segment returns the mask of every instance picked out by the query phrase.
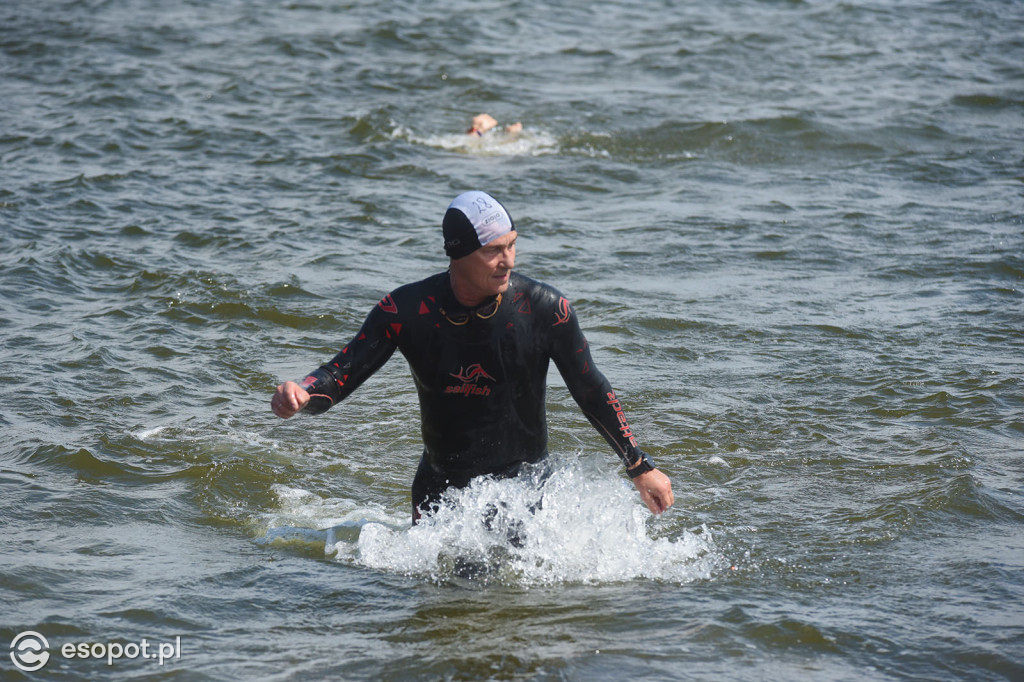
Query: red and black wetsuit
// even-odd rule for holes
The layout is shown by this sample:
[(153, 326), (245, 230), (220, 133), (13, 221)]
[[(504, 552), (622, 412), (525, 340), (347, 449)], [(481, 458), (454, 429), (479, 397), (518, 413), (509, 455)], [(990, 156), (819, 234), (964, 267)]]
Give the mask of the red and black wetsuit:
[(447, 271), (399, 288), (383, 298), (369, 314), (357, 336), (330, 361), (309, 375), (301, 384), (312, 395), (306, 411), (317, 415), (349, 395), (389, 359), (397, 348), (406, 357), (419, 394), (424, 452), (413, 486), (414, 518), (421, 503), (436, 499), (447, 486), (462, 487), (478, 475), (513, 476), (521, 465), (541, 461), (547, 454), (545, 388), (549, 360), (554, 361), (581, 410), (629, 467), (643, 457), (610, 384), (596, 367), (570, 302), (552, 287), (512, 272), (507, 292), (471, 310), (459, 305), (452, 291)]

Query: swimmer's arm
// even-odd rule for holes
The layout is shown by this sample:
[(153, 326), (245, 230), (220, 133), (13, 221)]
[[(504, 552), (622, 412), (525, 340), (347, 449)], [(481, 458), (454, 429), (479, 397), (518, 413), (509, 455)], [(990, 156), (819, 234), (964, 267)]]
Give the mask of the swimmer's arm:
[(639, 448), (619, 401), (606, 378), (595, 366), (586, 340), (579, 326), (574, 310), (566, 303), (567, 316), (563, 317), (564, 329), (556, 336), (553, 358), (574, 399), (590, 422), (612, 447), (626, 466), (631, 478), (643, 501), (652, 513), (661, 514), (675, 502), (669, 477), (655, 468), (637, 475), (630, 473), (631, 469), (642, 468), (649, 459)]
[[(636, 441), (622, 411), (618, 400), (605, 379), (603, 383), (606, 389), (597, 392), (608, 399), (592, 400), (582, 396), (576, 398), (586, 416), (591, 423), (612, 447), (626, 466), (626, 471), (645, 504), (652, 513), (660, 514), (667, 510), (675, 501), (670, 478), (655, 467), (638, 475), (632, 470), (644, 467), (651, 459), (636, 445)], [(584, 393), (593, 397), (594, 392)]]
[(575, 311), (566, 299), (562, 298), (559, 304), (557, 324), (553, 326), (552, 357), (572, 396), (588, 420), (605, 439), (628, 468), (638, 465), (643, 458), (619, 401), (606, 378), (595, 365), (589, 349), (589, 345), (579, 326)]
[(287, 419), (302, 411), (313, 415), (322, 413), (349, 395), (387, 362), (397, 347), (397, 341), (387, 324), (386, 314), (379, 306), (375, 306), (354, 339), (328, 363), (313, 371), (300, 382), (287, 381), (277, 387), (271, 401), (271, 408), (277, 416)]

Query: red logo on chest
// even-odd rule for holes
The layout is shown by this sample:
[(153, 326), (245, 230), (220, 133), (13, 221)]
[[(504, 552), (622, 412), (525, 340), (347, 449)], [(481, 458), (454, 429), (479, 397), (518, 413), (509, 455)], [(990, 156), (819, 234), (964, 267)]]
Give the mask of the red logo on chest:
[(494, 383), (495, 379), (485, 371), (479, 363), (477, 363), (464, 368), (460, 368), (458, 373), (449, 374), (459, 380), (462, 384), (448, 385), (445, 389), (445, 394), (459, 394), (467, 396), (488, 396), (491, 391), (490, 387), (485, 385), (483, 386), (477, 385), (482, 378)]

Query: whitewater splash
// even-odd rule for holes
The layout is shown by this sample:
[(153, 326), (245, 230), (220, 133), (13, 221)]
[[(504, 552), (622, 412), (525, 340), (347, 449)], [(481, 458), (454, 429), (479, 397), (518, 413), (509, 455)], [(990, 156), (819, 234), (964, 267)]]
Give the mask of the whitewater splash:
[(658, 538), (651, 528), (663, 522), (652, 517), (630, 484), (605, 470), (576, 463), (555, 469), (547, 478), (528, 475), (513, 479), (478, 478), (464, 489), (451, 491), (437, 511), (412, 527), (406, 514), (396, 515), (379, 508), (368, 508), (347, 500), (323, 500), (307, 492), (281, 486), (277, 491), (283, 507), (275, 514), (266, 539), (323, 539), (326, 554), (347, 563), (439, 582), (465, 579), (521, 586), (567, 583), (603, 583), (643, 579), (682, 583), (711, 578), (714, 573), (728, 566), (707, 527), (670, 533)]

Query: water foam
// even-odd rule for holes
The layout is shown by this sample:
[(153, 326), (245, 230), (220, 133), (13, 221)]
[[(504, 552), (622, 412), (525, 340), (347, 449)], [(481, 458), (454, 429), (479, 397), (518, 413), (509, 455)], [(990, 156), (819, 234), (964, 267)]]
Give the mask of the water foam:
[(377, 506), (360, 505), (348, 498), (323, 498), (309, 491), (280, 484), (273, 484), (272, 489), (278, 500), (279, 507), (265, 517), (267, 527), (264, 541), (281, 543), (296, 542), (322, 543), (329, 554), (343, 553), (345, 547), (357, 540), (361, 529), (368, 523), (383, 524), (399, 528), (409, 523), (406, 515), (396, 516)]
[(439, 509), (415, 526), (396, 527), (393, 523), (365, 523), (354, 544), (341, 541), (325, 549), (341, 559), (380, 570), (441, 581), (465, 577), (516, 585), (540, 585), (569, 582), (599, 583), (646, 579), (683, 583), (710, 578), (713, 572), (726, 564), (707, 528), (674, 533), (674, 537), (654, 537), (648, 528), (652, 518), (629, 483), (609, 473), (579, 465), (558, 467), (545, 481), (534, 475), (502, 480), (479, 478), (465, 489), (451, 491)]
[(528, 128), (517, 134), (509, 134), (502, 131), (491, 131), (481, 136), (459, 133), (422, 136), (403, 126), (397, 126), (392, 133), (392, 137), (407, 140), (416, 144), (475, 155), (488, 156), (507, 156), (538, 155), (558, 152), (558, 139), (544, 131)]
[(148, 429), (139, 430), (130, 433), (140, 441), (147, 441), (159, 435), (169, 427), (165, 426), (159, 426)]

